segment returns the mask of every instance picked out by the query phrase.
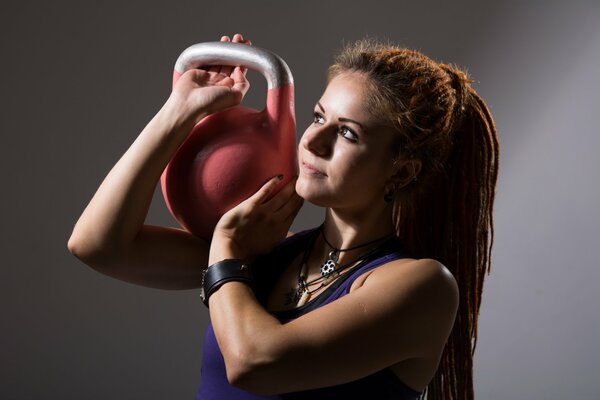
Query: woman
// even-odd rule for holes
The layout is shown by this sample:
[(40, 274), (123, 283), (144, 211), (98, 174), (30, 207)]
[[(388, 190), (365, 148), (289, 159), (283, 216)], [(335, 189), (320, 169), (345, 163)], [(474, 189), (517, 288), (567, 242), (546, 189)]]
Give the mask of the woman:
[[(199, 399), (328, 398), (362, 397), (415, 399), (426, 392), (429, 399), (473, 399), (472, 362), (484, 273), (489, 268), (493, 229), (492, 210), (498, 166), (498, 145), (493, 119), (463, 72), (413, 51), (363, 40), (344, 49), (330, 68), (326, 90), (315, 105), (313, 123), (306, 129), (298, 147), (300, 176), (271, 197), (281, 177), (273, 177), (252, 196), (226, 213), (218, 222), (210, 243), (179, 229), (143, 225), (151, 199), (161, 172), (193, 126), (206, 115), (240, 103), (249, 87), (243, 68), (215, 67), (188, 71), (180, 78), (167, 102), (110, 172), (79, 219), (68, 244), (70, 251), (90, 266), (115, 278), (155, 288), (203, 288), (211, 319), (204, 343)], [(325, 208), (325, 220), (321, 226), (294, 235), (287, 232), (304, 199)], [(232, 41), (251, 44), (237, 33)]]

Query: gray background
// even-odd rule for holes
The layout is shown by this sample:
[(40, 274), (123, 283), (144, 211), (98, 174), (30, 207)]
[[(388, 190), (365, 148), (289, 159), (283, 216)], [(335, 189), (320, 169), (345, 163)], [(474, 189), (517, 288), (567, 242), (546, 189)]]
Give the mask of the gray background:
[[(199, 380), (200, 347), (208, 316), (194, 291), (164, 291), (144, 288), (113, 280), (88, 268), (68, 253), (66, 246), (73, 224), (106, 174), (169, 95), (173, 63), (186, 46), (241, 31), (257, 45), (276, 51), (288, 62), (295, 76), (299, 136), (309, 121), (312, 107), (324, 87), (326, 69), (333, 53), (342, 43), (368, 35), (389, 39), (420, 50), (437, 59), (467, 67), (495, 117), (503, 146), (496, 207), (496, 236), (492, 273), (486, 281), (475, 364), (476, 395), (482, 399), (598, 399), (600, 346), (598, 242), (600, 142), (597, 120), (600, 88), (600, 7), (592, 2), (506, 2), (499, 4), (441, 2), (373, 1), (360, 5), (345, 1), (181, 2), (3, 1), (1, 10), (0, 139), (2, 154), (0, 317), (0, 399), (191, 399)], [(147, 223), (174, 224), (158, 190)], [(293, 226), (297, 230), (318, 224), (323, 213), (307, 204)], [(245, 104), (261, 109), (266, 85), (258, 75), (249, 75), (254, 86)]]

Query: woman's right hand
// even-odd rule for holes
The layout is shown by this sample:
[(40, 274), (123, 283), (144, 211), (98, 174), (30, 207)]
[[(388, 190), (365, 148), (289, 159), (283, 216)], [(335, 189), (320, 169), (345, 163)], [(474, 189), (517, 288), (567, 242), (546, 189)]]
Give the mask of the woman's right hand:
[[(203, 69), (192, 69), (185, 72), (177, 81), (170, 96), (168, 101), (184, 119), (196, 123), (206, 115), (240, 104), (250, 85), (245, 76), (247, 69), (243, 67), (215, 66), (210, 66)], [(233, 36), (233, 42), (251, 45), (250, 41), (243, 38), (240, 33)], [(223, 36), (220, 41), (227, 42), (231, 41), (228, 36)]]

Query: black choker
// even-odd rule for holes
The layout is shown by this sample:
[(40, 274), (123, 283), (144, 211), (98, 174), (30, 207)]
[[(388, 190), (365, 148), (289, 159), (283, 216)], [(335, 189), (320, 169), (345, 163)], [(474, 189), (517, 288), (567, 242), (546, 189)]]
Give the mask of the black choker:
[[(322, 265), (320, 269), (320, 276), (310, 281), (306, 281), (308, 271), (307, 268), (307, 261), (318, 235), (314, 235), (304, 253), (299, 272), (296, 287), (286, 294), (286, 306), (294, 305), (298, 307), (302, 306), (310, 300), (311, 295), (327, 285), (337, 278), (342, 271), (364, 260), (380, 248), (379, 246), (357, 258), (341, 266), (338, 264), (339, 254), (341, 252), (353, 250), (386, 240), (396, 235), (393, 233), (364, 244), (344, 249), (339, 249), (331, 245), (325, 236), (323, 230), (323, 224), (319, 229), (320, 230), (325, 242), (333, 250), (329, 252), (328, 258)], [(310, 289), (310, 287), (321, 283), (316, 289)]]
[(321, 226), (321, 233), (326, 244), (332, 249), (328, 255), (328, 259), (321, 265), (320, 272), (321, 276), (325, 276), (334, 272), (339, 269), (338, 261), (340, 252), (350, 251), (353, 250), (370, 245), (377, 242), (382, 241), (394, 235), (393, 233), (368, 242), (367, 243), (344, 249), (339, 249), (332, 245), (327, 239), (324, 233), (324, 230)]

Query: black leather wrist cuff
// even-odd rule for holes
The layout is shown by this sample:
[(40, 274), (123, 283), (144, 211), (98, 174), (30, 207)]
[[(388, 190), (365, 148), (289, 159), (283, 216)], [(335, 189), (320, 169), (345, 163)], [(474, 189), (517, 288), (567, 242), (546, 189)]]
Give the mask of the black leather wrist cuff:
[(237, 281), (245, 283), (253, 288), (253, 281), (250, 266), (239, 259), (226, 259), (213, 264), (206, 269), (203, 276), (202, 286), (200, 296), (204, 304), (208, 307), (208, 299), (213, 292), (226, 282)]

